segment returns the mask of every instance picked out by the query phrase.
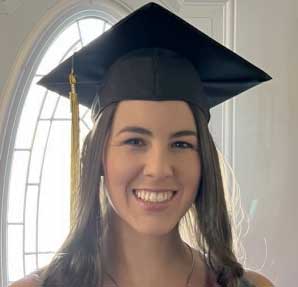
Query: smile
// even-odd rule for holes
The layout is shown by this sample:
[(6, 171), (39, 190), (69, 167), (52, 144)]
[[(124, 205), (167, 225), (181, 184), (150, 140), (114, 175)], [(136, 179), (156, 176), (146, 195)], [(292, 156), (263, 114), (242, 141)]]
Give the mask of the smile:
[(136, 198), (145, 202), (148, 202), (161, 203), (169, 201), (174, 197), (177, 192), (178, 191), (163, 191), (159, 192), (157, 191), (152, 192), (145, 190), (137, 189), (139, 190), (133, 190), (133, 192)]

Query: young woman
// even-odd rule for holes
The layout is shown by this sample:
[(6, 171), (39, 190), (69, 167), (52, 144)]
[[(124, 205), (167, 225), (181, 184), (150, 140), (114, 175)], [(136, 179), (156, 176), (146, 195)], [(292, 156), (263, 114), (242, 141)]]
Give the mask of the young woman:
[[(87, 287), (167, 287), (237, 287), (269, 287), (274, 285), (266, 277), (255, 272), (244, 270), (234, 254), (231, 224), (227, 209), (217, 151), (208, 127), (210, 116), (209, 109), (246, 89), (271, 78), (263, 72), (160, 6), (149, 3), (121, 21), (98, 39), (76, 54), (74, 58), (63, 63), (40, 82), (50, 89), (67, 96), (65, 76), (70, 66), (74, 64), (78, 79), (79, 102), (91, 105), (94, 126), (85, 139), (81, 159), (80, 187), (78, 193), (78, 204), (75, 222), (67, 238), (49, 265), (14, 283), (11, 287), (37, 286), (52, 287), (58, 286)], [(180, 231), (182, 220), (187, 218), (191, 241), (199, 248), (193, 248), (183, 240)], [(176, 41), (190, 41), (191, 45), (180, 46)], [(92, 84), (96, 89), (96, 97), (90, 92)]]

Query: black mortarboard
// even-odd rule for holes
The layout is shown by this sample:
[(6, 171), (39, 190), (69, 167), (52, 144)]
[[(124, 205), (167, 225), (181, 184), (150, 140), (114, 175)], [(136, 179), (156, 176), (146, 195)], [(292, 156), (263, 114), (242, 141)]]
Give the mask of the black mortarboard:
[(68, 76), (71, 69), (73, 60), (77, 82), (78, 102), (90, 108), (95, 97), (99, 97), (100, 107), (102, 109), (112, 102), (128, 99), (159, 100), (186, 100), (200, 107), (205, 113), (209, 121), (209, 109), (242, 92), (264, 81), (271, 79), (266, 73), (211, 38), (171, 12), (155, 3), (149, 3), (135, 11), (120, 21), (88, 45), (83, 48), (75, 54), (73, 59), (69, 58), (40, 80), (39, 84), (68, 98), (69, 88)]
[[(272, 78), (266, 73), (211, 38), (171, 12), (155, 3), (148, 3), (120, 21), (96, 39), (69, 58), (40, 80), (39, 84), (61, 95), (71, 98), (72, 109), (71, 211), (74, 213), (79, 174), (78, 103), (91, 107), (95, 102), (98, 107), (98, 114), (111, 103), (130, 99), (153, 100), (183, 100), (199, 107), (204, 113), (208, 122), (210, 117), (209, 109), (262, 82)], [(69, 93), (71, 81), (73, 92)], [(71, 73), (73, 67), (76, 78)], [(73, 213), (70, 220), (74, 219)]]

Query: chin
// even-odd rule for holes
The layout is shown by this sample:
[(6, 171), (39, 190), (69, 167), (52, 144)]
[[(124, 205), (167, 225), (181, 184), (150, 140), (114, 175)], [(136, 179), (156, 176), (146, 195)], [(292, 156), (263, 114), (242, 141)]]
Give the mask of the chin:
[(143, 235), (150, 236), (163, 236), (173, 232), (173, 230), (177, 228), (177, 222), (173, 222), (172, 225), (169, 221), (157, 220), (159, 219), (155, 220), (145, 220), (141, 222), (135, 223), (131, 226), (135, 231)]

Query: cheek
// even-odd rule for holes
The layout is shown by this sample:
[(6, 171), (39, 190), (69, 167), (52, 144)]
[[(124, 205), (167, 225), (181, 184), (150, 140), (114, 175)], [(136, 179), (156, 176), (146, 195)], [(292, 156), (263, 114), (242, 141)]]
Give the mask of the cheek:
[(137, 165), (131, 163), (133, 162), (126, 154), (122, 152), (112, 152), (107, 154), (106, 166), (107, 176), (108, 182), (112, 183), (113, 186), (123, 187), (129, 184), (129, 181), (133, 178), (137, 171)]
[(180, 169), (183, 180), (184, 178), (184, 183), (189, 189), (193, 190), (197, 190), (199, 186), (201, 178), (201, 163), (199, 158), (194, 157), (190, 157), (188, 161), (184, 161), (182, 165), (180, 165)]

